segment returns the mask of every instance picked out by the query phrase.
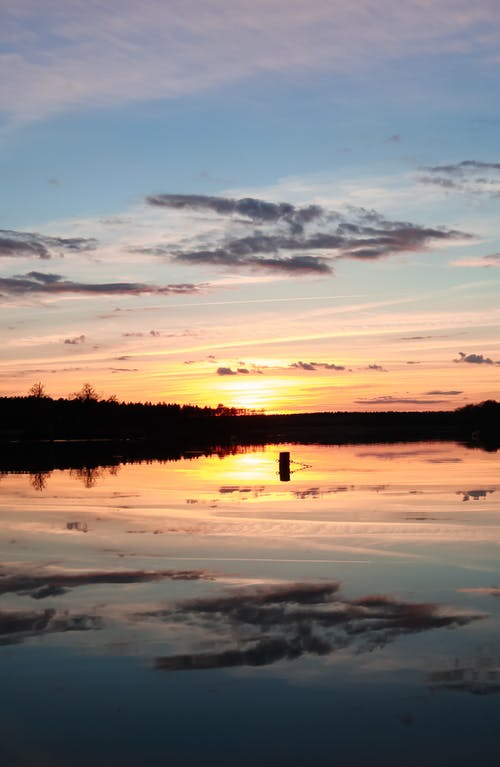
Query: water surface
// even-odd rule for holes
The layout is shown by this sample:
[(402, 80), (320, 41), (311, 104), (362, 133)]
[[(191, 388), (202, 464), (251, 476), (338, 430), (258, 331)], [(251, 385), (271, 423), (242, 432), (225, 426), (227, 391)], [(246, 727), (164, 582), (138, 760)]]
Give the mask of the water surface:
[[(45, 473), (5, 474), (1, 477), (0, 659), (2, 683), (0, 758), (7, 765), (254, 765), (419, 765), (468, 764), (481, 753), (480, 764), (497, 765), (500, 743), (499, 542), (499, 455), (444, 442), (362, 446), (269, 446), (184, 459)], [(290, 481), (279, 479), (278, 454), (291, 451)]]

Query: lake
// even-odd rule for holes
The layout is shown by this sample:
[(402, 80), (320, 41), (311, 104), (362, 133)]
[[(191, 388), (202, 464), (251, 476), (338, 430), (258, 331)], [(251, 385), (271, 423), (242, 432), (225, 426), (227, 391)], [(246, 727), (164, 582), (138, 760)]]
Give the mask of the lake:
[[(299, 765), (355, 767), (362, 765), (497, 765), (500, 751), (500, 455), (448, 442), (340, 446), (288, 445), (233, 449), (171, 461), (118, 464), (112, 467), (1, 474), (0, 664), (2, 681), (0, 763), (10, 767), (189, 765)], [(279, 473), (279, 453), (288, 450), (291, 456), (289, 479)]]

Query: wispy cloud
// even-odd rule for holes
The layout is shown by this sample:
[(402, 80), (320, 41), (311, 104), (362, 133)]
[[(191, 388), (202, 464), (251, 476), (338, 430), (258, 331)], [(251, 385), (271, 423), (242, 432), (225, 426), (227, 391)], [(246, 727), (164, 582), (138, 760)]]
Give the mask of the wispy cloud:
[(460, 390), (459, 390), (432, 390), (423, 393), (427, 396), (456, 396), (464, 393)]
[(284, 15), (282, 0), (268, 0), (250, 5), (218, 0), (205, 5), (194, 0), (172, 0), (167, 4), (154, 0), (138, 6), (113, 0), (83, 5), (56, 0), (45, 6), (43, 15), (36, 0), (26, 0), (20, 13), (16, 5), (4, 7), (1, 35), (3, 76), (0, 91), (0, 110), (26, 118), (47, 116), (62, 110), (98, 105), (104, 106), (157, 99), (172, 98), (262, 74), (324, 71), (339, 72), (373, 69), (382, 62), (395, 61), (402, 57), (428, 54), (438, 49), (441, 53), (472, 52), (484, 58), (497, 54), (500, 31), (495, 5), (489, 0), (478, 0), (473, 6), (466, 0), (443, 0), (434, 9), (430, 26), (427, 5), (414, 1), (398, 5), (390, 0), (380, 0), (375, 8), (371, 0), (358, 0), (355, 5), (342, 1), (332, 5), (312, 0), (305, 7), (300, 3), (288, 4)]
[(470, 257), (466, 257), (451, 261), (450, 266), (475, 268), (480, 267), (485, 268), (500, 267), (500, 253), (489, 254), (489, 255)]
[(389, 395), (383, 395), (371, 398), (361, 398), (354, 400), (356, 404), (367, 405), (380, 405), (387, 406), (403, 404), (404, 405), (422, 405), (426, 406), (430, 404), (447, 404), (447, 399), (428, 399), (405, 397), (401, 397)]
[(0, 230), (0, 257), (15, 258), (30, 258), (49, 259), (54, 256), (69, 252), (77, 253), (95, 250), (98, 244), (94, 238), (80, 238), (53, 237), (35, 233), (10, 230)]
[(500, 163), (471, 160), (466, 160), (457, 163), (422, 167), (417, 179), (422, 183), (442, 187), (443, 189), (472, 194), (488, 195), (494, 197), (500, 197)]
[(204, 286), (188, 283), (161, 285), (123, 282), (95, 283), (77, 282), (65, 279), (59, 274), (46, 274), (33, 271), (26, 274), (0, 278), (0, 292), (6, 295), (44, 295), (70, 294), (117, 295), (130, 295), (153, 294), (163, 295), (176, 294), (192, 294), (199, 293)]
[[(351, 208), (347, 215), (315, 205), (300, 208), (288, 203), (277, 203), (251, 198), (236, 199), (224, 197), (162, 194), (147, 198), (149, 204), (175, 210), (206, 210), (229, 219), (227, 228), (212, 247), (190, 247), (188, 243), (176, 247), (161, 244), (138, 249), (142, 252), (164, 257), (178, 262), (222, 266), (228, 268), (247, 268), (294, 274), (327, 274), (332, 272), (334, 261), (341, 259), (370, 261), (405, 253), (421, 252), (442, 242), (469, 239), (472, 235), (443, 227), (428, 227), (405, 222), (387, 220), (375, 211)], [(235, 236), (232, 230), (234, 214), (240, 216), (238, 223), (249, 230), (244, 236)], [(254, 229), (257, 222), (262, 228)]]
[(208, 210), (223, 216), (240, 216), (250, 220), (255, 223), (272, 223), (285, 222), (293, 232), (301, 232), (304, 225), (324, 216), (325, 212), (320, 206), (314, 205), (298, 207), (290, 203), (276, 203), (254, 198), (232, 199), (234, 198), (197, 195), (159, 194), (149, 196), (145, 199), (150, 205), (174, 209)]

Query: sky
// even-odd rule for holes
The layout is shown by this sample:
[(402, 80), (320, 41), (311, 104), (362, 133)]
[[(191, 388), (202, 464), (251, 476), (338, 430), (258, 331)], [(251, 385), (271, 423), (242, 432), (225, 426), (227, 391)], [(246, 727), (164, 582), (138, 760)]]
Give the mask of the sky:
[(251, 4), (237, 0), (85, 0), (0, 0), (0, 171), (3, 182), (0, 203), (0, 396), (25, 395), (36, 381), (53, 397), (68, 397), (89, 381), (102, 398), (260, 409), (270, 412), (353, 410), (442, 410), (500, 396), (500, 129), (500, 7), (497, 0), (255, 0)]

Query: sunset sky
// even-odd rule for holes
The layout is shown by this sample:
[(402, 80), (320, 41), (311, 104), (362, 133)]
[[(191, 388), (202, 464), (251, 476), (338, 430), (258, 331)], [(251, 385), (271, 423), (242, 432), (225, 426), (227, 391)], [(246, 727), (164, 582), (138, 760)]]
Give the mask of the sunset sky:
[(450, 409), (500, 395), (500, 6), (497, 0), (227, 0), (0, 0), (0, 165), (3, 184), (0, 208), (0, 286), (1, 308), (0, 395), (25, 395), (34, 382), (42, 381), (51, 397), (68, 396), (90, 381), (101, 397), (255, 408), (276, 411)]

